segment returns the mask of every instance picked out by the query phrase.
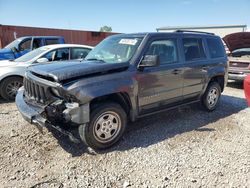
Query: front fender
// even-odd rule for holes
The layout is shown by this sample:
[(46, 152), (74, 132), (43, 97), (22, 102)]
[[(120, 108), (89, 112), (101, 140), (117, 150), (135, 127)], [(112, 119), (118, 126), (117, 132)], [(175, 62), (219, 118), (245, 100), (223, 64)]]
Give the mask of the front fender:
[(135, 84), (136, 85), (131, 72), (120, 72), (122, 73), (117, 73), (104, 75), (96, 77), (87, 78), (80, 80), (77, 81), (71, 85), (67, 88), (68, 94), (75, 96), (82, 104), (88, 103), (94, 99), (103, 96), (116, 93), (127, 93), (131, 101), (131, 103), (135, 100), (136, 94), (136, 89)]

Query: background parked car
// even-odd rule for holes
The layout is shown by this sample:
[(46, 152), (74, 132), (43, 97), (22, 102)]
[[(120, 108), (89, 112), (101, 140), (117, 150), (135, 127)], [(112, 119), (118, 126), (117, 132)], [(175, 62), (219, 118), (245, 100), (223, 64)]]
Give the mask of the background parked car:
[(59, 36), (25, 36), (27, 37), (22, 37), (15, 40), (2, 49), (0, 49), (0, 60), (13, 59), (15, 59), (29, 52), (42, 46), (54, 44), (64, 44), (65, 42), (63, 37)]
[(240, 33), (235, 33), (227, 35), (223, 39), (225, 42), (230, 52), (229, 57), (229, 79), (239, 81), (243, 81), (245, 77), (249, 74), (250, 74), (250, 32), (238, 32)]
[(21, 57), (14, 60), (5, 60), (0, 63), (0, 94), (4, 99), (9, 100), (14, 100), (18, 89), (22, 86), (23, 82), (23, 76), (25, 72), (26, 67), (36, 63), (43, 63), (51, 61), (60, 61), (76, 59), (83, 59), (90, 52), (93, 47), (84, 45), (64, 44), (59, 44), (55, 45), (50, 45), (41, 47), (26, 54)]

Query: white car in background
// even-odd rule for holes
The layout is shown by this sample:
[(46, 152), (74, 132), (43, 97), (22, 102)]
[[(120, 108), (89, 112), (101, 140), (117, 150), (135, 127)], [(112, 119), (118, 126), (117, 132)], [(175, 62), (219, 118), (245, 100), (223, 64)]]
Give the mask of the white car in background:
[(14, 100), (18, 89), (22, 86), (23, 82), (23, 77), (25, 73), (26, 68), (31, 65), (35, 65), (37, 63), (43, 63), (57, 61), (62, 61), (80, 59), (84, 59), (87, 54), (91, 51), (93, 47), (84, 45), (66, 44), (57, 44), (55, 45), (50, 45), (41, 47), (30, 52), (14, 60), (4, 60), (0, 61), (0, 96), (6, 100)]

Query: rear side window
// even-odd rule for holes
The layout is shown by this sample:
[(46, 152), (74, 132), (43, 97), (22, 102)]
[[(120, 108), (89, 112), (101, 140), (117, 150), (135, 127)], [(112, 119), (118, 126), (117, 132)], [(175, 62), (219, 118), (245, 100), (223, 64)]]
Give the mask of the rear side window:
[(90, 51), (90, 49), (84, 48), (71, 48), (71, 55), (70, 59), (83, 59), (87, 56)]
[(59, 43), (59, 40), (57, 39), (45, 39), (45, 41), (46, 45), (57, 44)]
[(146, 53), (146, 55), (158, 55), (160, 60), (160, 64), (166, 64), (173, 63), (177, 62), (177, 44), (176, 39), (167, 39), (165, 40), (161, 40), (153, 41), (150, 45)]
[(207, 43), (209, 51), (211, 58), (215, 58), (224, 57), (224, 50), (220, 40), (213, 38), (209, 38), (208, 40), (207, 38)]
[(205, 57), (205, 55), (202, 40), (201, 38), (184, 38), (183, 41), (184, 50), (185, 56), (185, 60), (188, 61), (192, 61), (202, 59), (206, 58)]

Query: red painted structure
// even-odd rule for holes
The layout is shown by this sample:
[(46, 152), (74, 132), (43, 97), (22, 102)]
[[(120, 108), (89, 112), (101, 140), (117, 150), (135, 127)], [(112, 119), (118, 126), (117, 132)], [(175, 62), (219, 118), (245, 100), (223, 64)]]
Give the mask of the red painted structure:
[(14, 40), (19, 37), (26, 36), (63, 36), (65, 39), (65, 43), (81, 44), (94, 46), (108, 36), (118, 33), (103, 32), (75, 30), (61, 29), (44, 28), (32, 27), (16, 26), (4, 25), (0, 25), (0, 48), (2, 48)]
[(248, 105), (250, 108), (250, 75), (249, 75), (245, 78), (244, 83), (244, 89), (246, 100), (247, 98)]

